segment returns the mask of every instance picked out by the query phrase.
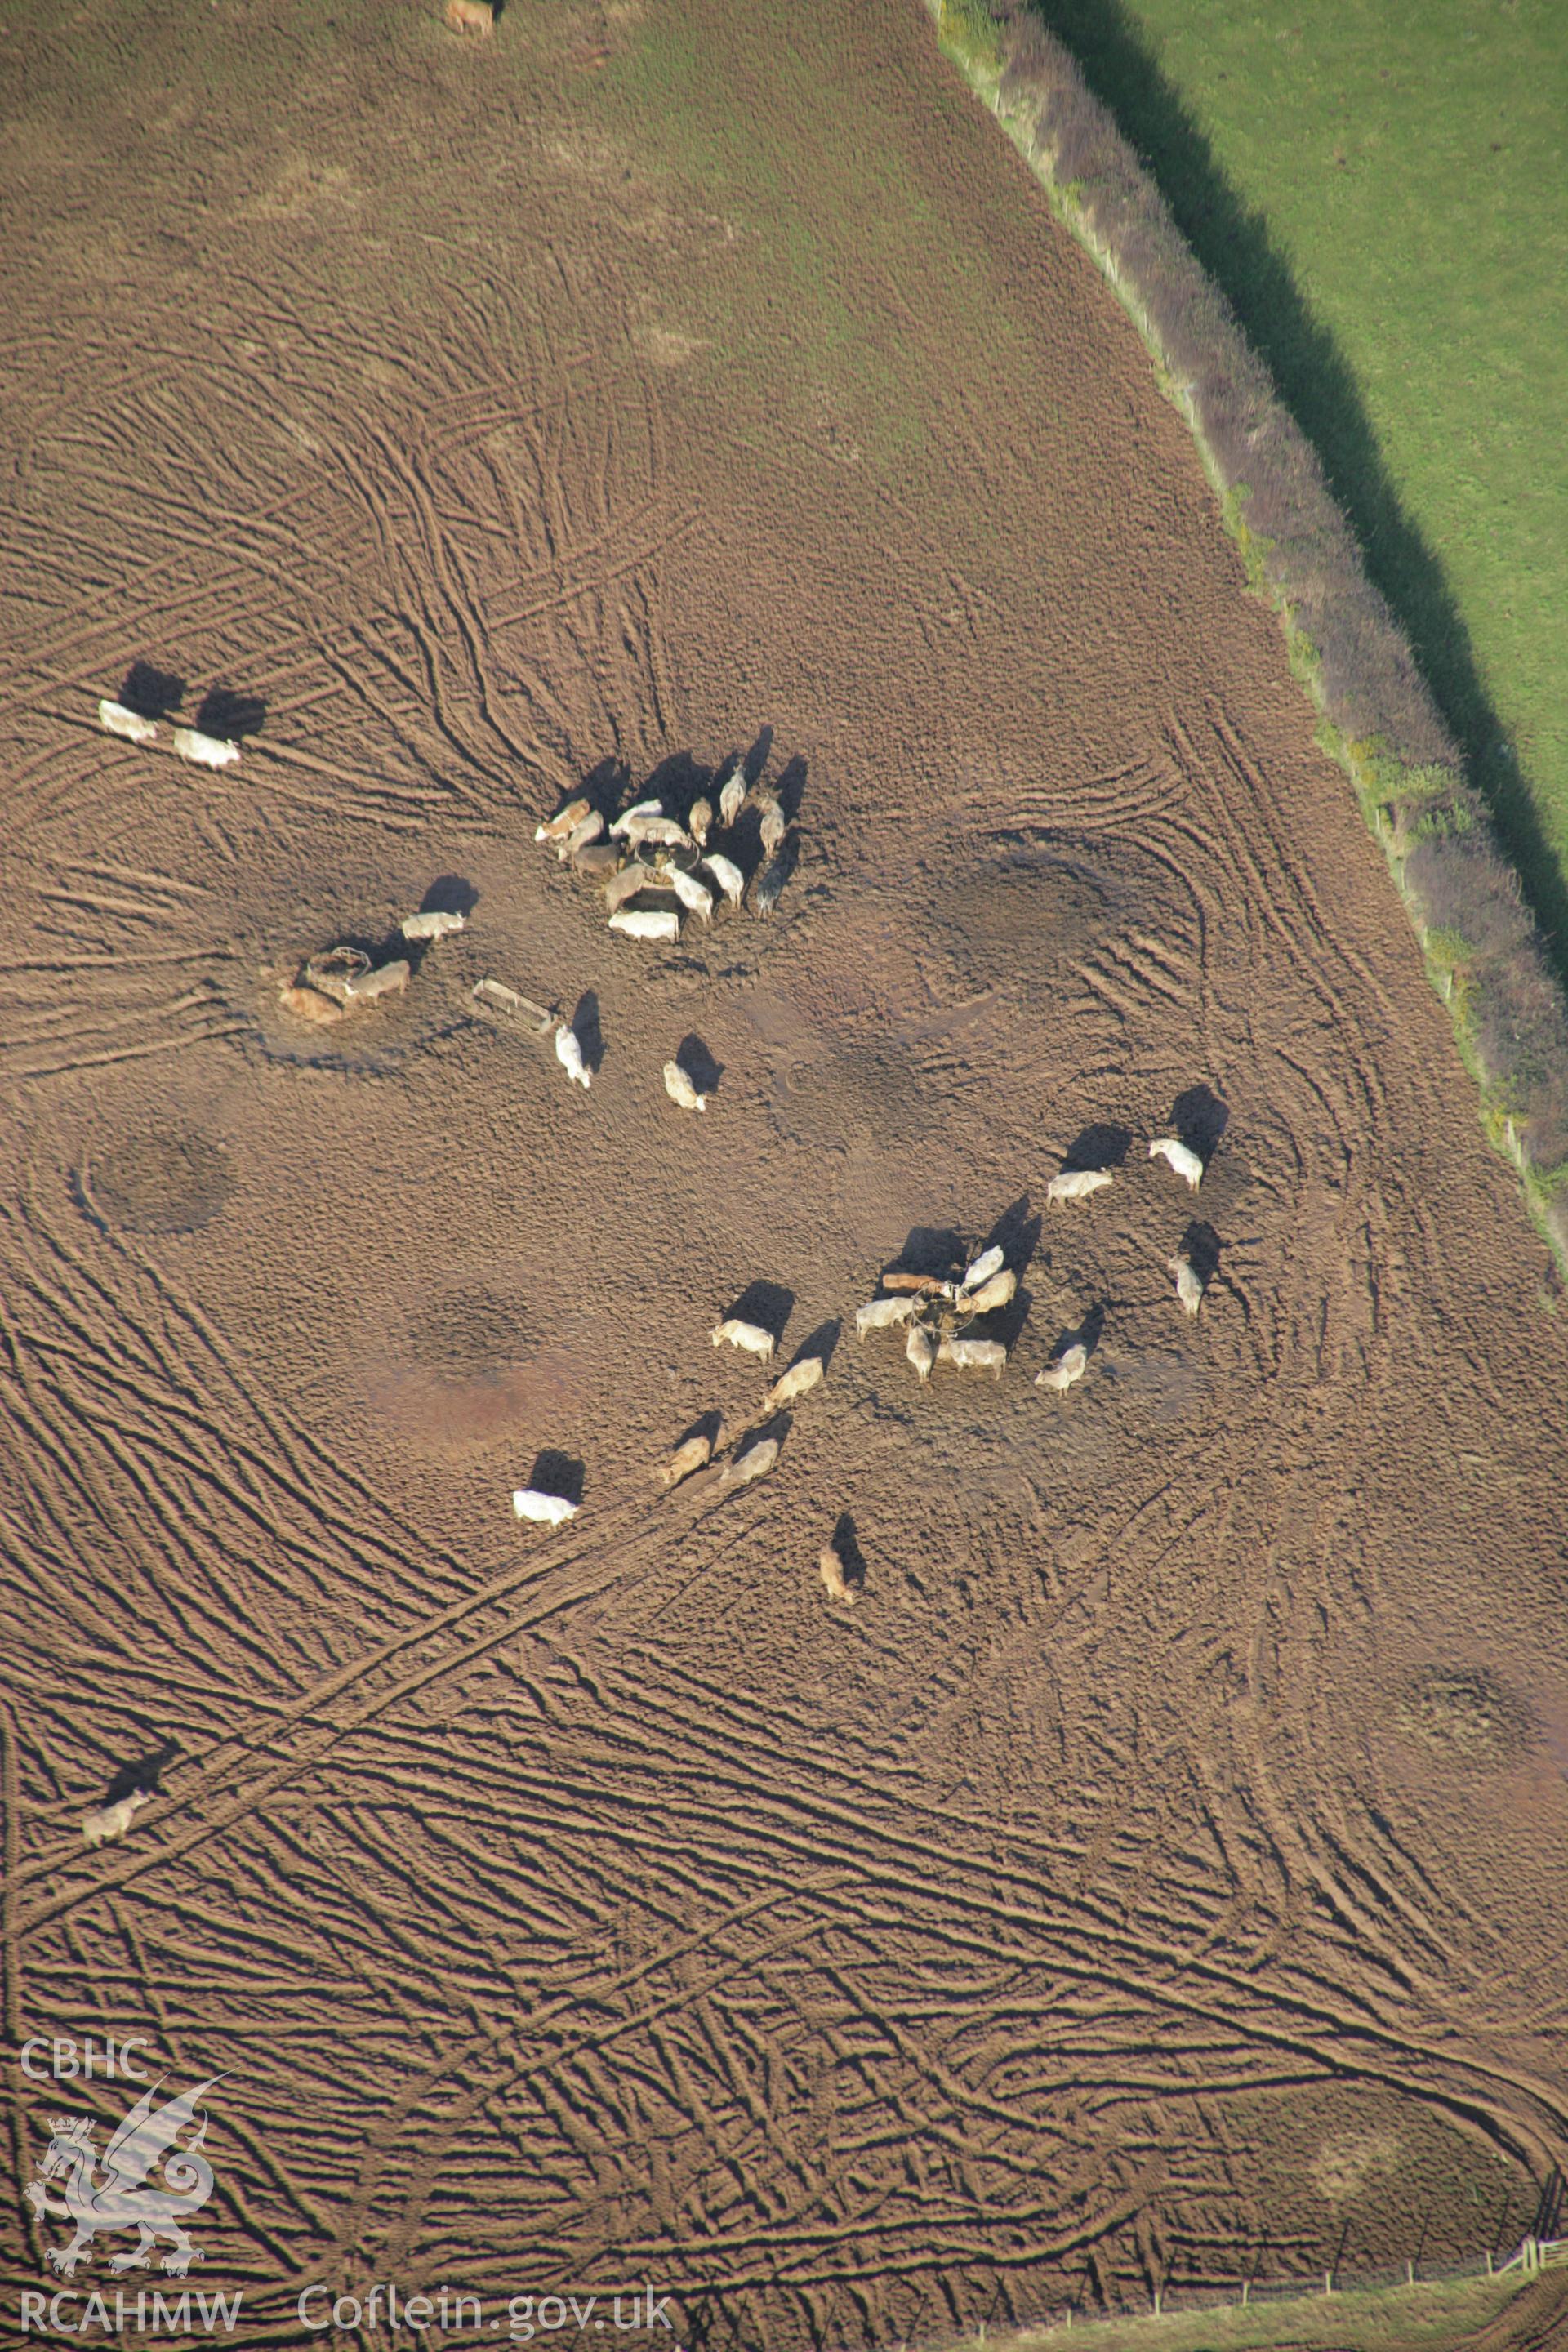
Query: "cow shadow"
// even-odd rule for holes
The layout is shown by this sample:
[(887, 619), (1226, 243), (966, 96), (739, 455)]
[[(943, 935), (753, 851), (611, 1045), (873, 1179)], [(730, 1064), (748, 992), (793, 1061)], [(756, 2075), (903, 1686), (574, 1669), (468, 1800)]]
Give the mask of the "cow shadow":
[(1050, 1349), (1048, 1360), (1054, 1362), (1072, 1346), (1080, 1344), (1085, 1348), (1087, 1359), (1092, 1360), (1103, 1336), (1107, 1317), (1106, 1307), (1097, 1302), (1075, 1326), (1059, 1328)]
[(834, 1528), (832, 1545), (839, 1559), (847, 1585), (857, 1591), (864, 1591), (868, 1579), (868, 1567), (858, 1541), (856, 1524), (852, 1515), (847, 1511), (840, 1515)]
[(667, 811), (678, 807), (685, 815), (696, 799), (707, 795), (714, 772), (699, 762), (689, 749), (668, 755), (654, 769), (636, 793), (636, 801), (658, 796)]
[(224, 687), (213, 687), (204, 696), (196, 710), (195, 724), (199, 731), (221, 740), (238, 740), (261, 733), (267, 718), (268, 704), (262, 697)]
[(748, 789), (754, 787), (763, 772), (774, 741), (774, 731), (771, 726), (763, 725), (741, 763), (741, 771), (744, 776)]
[(725, 1423), (721, 1410), (716, 1407), (700, 1412), (684, 1430), (676, 1443), (676, 1451), (695, 1438), (707, 1436), (711, 1451), (717, 1451), (723, 1440)]
[(955, 1229), (918, 1226), (909, 1229), (904, 1244), (886, 1271), (930, 1276), (942, 1281), (951, 1277), (965, 1258), (965, 1244)]
[(707, 1096), (715, 1092), (724, 1069), (696, 1033), (688, 1033), (676, 1048), (674, 1058), (699, 1093)]
[(108, 1784), (103, 1801), (107, 1808), (139, 1791), (158, 1794), (160, 1776), (172, 1763), (180, 1751), (180, 1742), (170, 1737), (143, 1759), (124, 1764), (118, 1769)]
[(560, 1496), (580, 1507), (583, 1497), (585, 1465), (581, 1460), (557, 1449), (546, 1448), (537, 1454), (527, 1484), (534, 1491)]
[(1001, 1213), (981, 1245), (981, 1251), (996, 1245), (1003, 1249), (1005, 1264), (1021, 1280), (1037, 1248), (1042, 1229), (1042, 1217), (1032, 1210), (1029, 1195), (1024, 1194)]
[(183, 704), (185, 689), (184, 678), (140, 659), (132, 662), (119, 690), (118, 699), (122, 706), (151, 720), (166, 719)]
[(776, 1345), (781, 1339), (795, 1306), (795, 1294), (785, 1286), (765, 1280), (757, 1280), (750, 1284), (726, 1312), (725, 1319), (736, 1319), (755, 1325), (772, 1333)]
[(1172, 1121), (1176, 1136), (1206, 1164), (1218, 1145), (1229, 1123), (1229, 1110), (1206, 1085), (1199, 1085), (1182, 1092), (1173, 1104)]
[(774, 788), (776, 796), (785, 816), (792, 824), (798, 822), (805, 793), (808, 773), (807, 762), (804, 756), (797, 754), (789, 761), (781, 773)]
[(1218, 1273), (1222, 1251), (1221, 1242), (1213, 1226), (1204, 1221), (1193, 1220), (1184, 1229), (1180, 1247), (1206, 1289)]
[(626, 764), (613, 754), (599, 761), (585, 777), (577, 792), (567, 796), (569, 800), (586, 796), (607, 818), (617, 812), (630, 787), (630, 770)]
[(600, 1003), (595, 991), (590, 988), (581, 994), (568, 1025), (577, 1040), (584, 1065), (591, 1075), (597, 1075), (604, 1062), (604, 1045), (601, 1024)]
[(445, 912), (461, 915), (466, 918), (472, 913), (479, 901), (479, 894), (478, 887), (465, 877), (458, 875), (443, 875), (437, 877), (428, 887), (420, 903), (419, 912)]
[(822, 1360), (825, 1375), (831, 1365), (832, 1358), (842, 1334), (843, 1324), (839, 1318), (831, 1318), (819, 1324), (798, 1346), (791, 1358), (789, 1369), (795, 1364), (812, 1358), (818, 1358)]
[(1132, 1142), (1131, 1131), (1121, 1124), (1100, 1122), (1086, 1127), (1068, 1148), (1062, 1163), (1062, 1172), (1076, 1172), (1120, 1168), (1125, 1164)]

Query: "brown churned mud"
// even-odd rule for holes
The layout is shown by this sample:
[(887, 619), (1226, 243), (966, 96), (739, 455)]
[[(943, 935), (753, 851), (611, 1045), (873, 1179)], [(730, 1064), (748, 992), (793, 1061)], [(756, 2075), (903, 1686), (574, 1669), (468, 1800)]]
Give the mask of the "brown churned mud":
[[(11, 1711), (9, 2000), (29, 2032), (147, 2032), (165, 2073), (214, 2092), (206, 2264), (284, 2324), (304, 2278), (509, 2293), (668, 2289), (687, 2343), (876, 2344), (1223, 2279), (1461, 2261), (1526, 2231), (1568, 2129), (1559, 1969), (1568, 1860), (1563, 1321), (1391, 888), (1129, 326), (908, 7), (507, 5), (488, 41), (454, 38), (436, 7), (89, 5), (5, 34), (8, 488), (0, 538), (3, 1588)], [(771, 919), (721, 907), (666, 950), (609, 934), (596, 892), (532, 834), (574, 792), (700, 793), (732, 749), (782, 792), (800, 855)], [(901, 1332), (854, 1336), (880, 1270), (995, 1238), (1018, 1276), (1003, 1378), (910, 1370)], [(760, 1432), (763, 1394), (809, 1341), (827, 1360), (755, 1483), (650, 1481), (685, 1440)], [(335, 944), (410, 961), (406, 988), (316, 1027), (281, 994)], [(239, 765), (209, 773), (98, 730), (100, 695), (241, 743)], [(527, 1028), (475, 1013), (483, 977), (572, 1017), (596, 1058), (584, 1089)], [(121, 1843), (86, 1853), (80, 1818), (160, 1753), (159, 1792)], [(759, 1296), (781, 1343), (770, 1365), (709, 1339)], [(559, 1533), (518, 1524), (509, 1498), (533, 1479), (582, 1503)], [(397, 919), (425, 905), (465, 912), (460, 934), (394, 950)], [(1207, 1160), (1194, 1194), (1147, 1147), (1180, 1132)], [(1086, 1376), (1058, 1395), (1033, 1375), (1087, 1332)], [(1110, 1168), (1108, 1189), (1047, 1209), (1062, 1166)], [(711, 1088), (698, 1117), (664, 1091), (672, 1058)], [(41, 2153), (55, 2089), (23, 2097), (22, 2142)], [(1189, 1319), (1168, 1268), (1183, 1254), (1206, 1285)]]

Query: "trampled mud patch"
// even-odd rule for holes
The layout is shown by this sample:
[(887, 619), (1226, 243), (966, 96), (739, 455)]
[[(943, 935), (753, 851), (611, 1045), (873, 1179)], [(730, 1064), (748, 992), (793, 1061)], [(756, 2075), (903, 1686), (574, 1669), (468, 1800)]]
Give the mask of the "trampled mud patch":
[(1342, 2204), (1362, 2195), (1374, 2174), (1392, 2170), (1400, 2158), (1400, 2143), (1395, 2133), (1385, 2131), (1329, 2140), (1321, 2147), (1310, 2166), (1310, 2179), (1319, 2194), (1331, 2203)]
[(1212, 1394), (1211, 1374), (1195, 1349), (1188, 1354), (1164, 1349), (1152, 1349), (1141, 1352), (1113, 1346), (1106, 1350), (1101, 1371), (1136, 1412), (1162, 1426), (1196, 1422)]
[(1484, 1669), (1429, 1666), (1414, 1676), (1400, 1696), (1397, 1717), (1406, 1733), (1451, 1762), (1477, 1767), (1501, 1766), (1514, 1762), (1527, 1750), (1536, 1729), (1529, 1706), (1499, 1678)]
[(774, 1091), (774, 1114), (782, 1130), (807, 1150), (863, 1150), (909, 1143), (930, 1120), (919, 1075), (894, 1042), (885, 1039), (862, 1045), (822, 1044), (789, 1061), (780, 1074)]
[(449, 1381), (496, 1380), (524, 1359), (527, 1307), (521, 1297), (505, 1295), (474, 1283), (436, 1292), (410, 1311), (406, 1330), (407, 1352), (413, 1363), (437, 1379)]
[[(1568, 1790), (1545, 1739), (1510, 1773), (1515, 1682), (1548, 1724), (1568, 1708), (1562, 1538), (1568, 1320), (1537, 1308), (1542, 1255), (1487, 1144), (1395, 899), (1128, 325), (907, 7), (657, 8), (505, 7), (489, 41), (456, 42), (428, 7), (233, 15), (122, 0), (110, 47), (96, 19), (29, 28), (26, 142), (0, 248), (13, 467), (0, 517), (7, 816), (1, 921), (0, 1370), (9, 1988), (31, 2032), (82, 2035), (103, 1988), (163, 2072), (220, 2073), (200, 2242), (269, 2342), (295, 2337), (300, 2278), (437, 2281), (486, 2296), (651, 2280), (691, 2346), (879, 2347), (1294, 2269), (1458, 2261), (1518, 2242), (1568, 2149), (1568, 2081), (1557, 2031)], [(717, 907), (666, 954), (607, 931), (603, 900), (533, 830), (584, 789), (693, 791), (733, 746), (784, 799), (802, 852), (772, 918)], [(944, 1361), (919, 1383), (898, 1330), (854, 1335), (884, 1268), (995, 1235), (1016, 1278), (1000, 1380)], [(287, 1020), (279, 992), (338, 941), (379, 962), (422, 907), (468, 918), (415, 958), (405, 992), (317, 1032)], [(766, 1426), (770, 1381), (814, 1340), (829, 1355), (765, 1479), (735, 1492), (649, 1478), (689, 1433)], [(224, 689), (242, 761), (210, 774), (98, 729), (96, 701), (132, 679), (163, 720)], [(166, 1737), (179, 1747), (124, 1846), (88, 1853), (80, 1815)], [(483, 977), (593, 1034), (588, 1089), (523, 1019), (472, 1016)], [(753, 1297), (774, 1318), (773, 1362), (710, 1343), (718, 1318)], [(852, 1606), (825, 1590), (820, 1555), (847, 1516), (867, 1580)], [(1469, 1661), (1488, 1626), (1511, 1681), (1410, 1683), (1427, 1661)], [(672, 1102), (660, 1073), (700, 1050), (718, 1079), (701, 1113)], [(557, 1534), (510, 1508), (532, 1478), (582, 1508)], [(1081, 1332), (1085, 1377), (1060, 1394), (1034, 1378)], [(22, 2141), (47, 2137), (46, 2094), (13, 2080)], [(44, 145), (90, 159), (64, 213)], [(1201, 1155), (1197, 1191), (1148, 1146), (1173, 1135)], [(1046, 1205), (1063, 1170), (1110, 1176), (1092, 1199)], [(1208, 1285), (1189, 1318), (1169, 1268), (1183, 1250)]]
[(1422, 2262), (1428, 2186), (1442, 2182), (1444, 2193), (1473, 2205), (1489, 2234), (1505, 2220), (1509, 2189), (1507, 2169), (1487, 2146), (1429, 2113), (1377, 2090), (1358, 2089), (1334, 2104), (1310, 2086), (1236, 2102), (1227, 2127), (1237, 2132), (1262, 2268), (1275, 2269), (1265, 2249), (1304, 2229), (1329, 2228), (1345, 2276), (1379, 2267), (1396, 2275), (1405, 2261)]
[(420, 1454), (456, 1454), (489, 1452), (510, 1439), (524, 1446), (531, 1427), (559, 1413), (565, 1391), (561, 1379), (545, 1365), (493, 1370), (469, 1377), (454, 1372), (416, 1371), (394, 1366), (373, 1368), (363, 1374), (362, 1395), (373, 1413)]
[(123, 1138), (90, 1165), (92, 1198), (112, 1222), (130, 1234), (151, 1235), (201, 1232), (222, 1212), (234, 1187), (227, 1154), (211, 1139), (192, 1129), (159, 1125)]
[(926, 908), (931, 932), (959, 984), (1000, 990), (1005, 997), (1036, 1009), (1047, 1007), (1087, 971), (1103, 970), (1115, 986), (1123, 979), (1180, 986), (1193, 967), (1199, 930), (1191, 898), (1170, 861), (1155, 857), (1133, 832), (1112, 828), (1080, 836), (1067, 829), (993, 836), (975, 846), (954, 839), (931, 877)]
[(558, 1335), (560, 1328), (556, 1300), (548, 1291), (542, 1313), (514, 1265), (493, 1274), (457, 1271), (448, 1280), (419, 1283), (388, 1319), (379, 1309), (364, 1312), (351, 1328), (342, 1359), (318, 1379), (321, 1390), (370, 1414), (372, 1424), (392, 1432), (421, 1456), (469, 1462), (512, 1443), (523, 1450), (581, 1413), (587, 1389), (580, 1354), (557, 1336), (539, 1339), (541, 1321)]
[(945, 879), (932, 901), (932, 915), (975, 980), (993, 980), (1003, 975), (1047, 981), (1075, 960), (1113, 919), (1120, 893), (1110, 881), (1059, 850), (1018, 848), (990, 855)]

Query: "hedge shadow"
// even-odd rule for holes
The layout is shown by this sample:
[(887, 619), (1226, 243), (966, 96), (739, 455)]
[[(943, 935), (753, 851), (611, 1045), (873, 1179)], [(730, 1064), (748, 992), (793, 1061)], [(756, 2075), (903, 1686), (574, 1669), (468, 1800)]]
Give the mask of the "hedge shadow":
[[(1568, 940), (1568, 900), (1517, 778), (1504, 793), (1496, 772), (1500, 731), (1480, 687), (1462, 622), (1434, 557), (1399, 509), (1349, 369), (1300, 299), (1260, 221), (1238, 205), (1174, 93), (1109, 0), (929, 0), (948, 49), (1030, 163), (1059, 216), (1099, 265), (1152, 352), (1162, 389), (1188, 422), (1253, 585), (1280, 617), (1294, 669), (1318, 705), (1322, 740), (1347, 772), (1404, 898), (1480, 1094), (1485, 1128), (1520, 1171), (1531, 1213), (1568, 1264), (1568, 1019), (1557, 966), (1499, 838), (1501, 831), (1534, 882), (1541, 916)], [(1078, 32), (1101, 85), (1184, 200), (1180, 223), (1047, 16)], [(1242, 331), (1224, 288), (1228, 281), (1260, 320), (1265, 358)], [(1376, 580), (1364, 562), (1355, 527), (1381, 551)], [(1423, 658), (1394, 616), (1390, 593), (1410, 619)], [(1491, 765), (1490, 803), (1470, 779)], [(1327, 463), (1291, 410), (1321, 437)], [(1442, 710), (1427, 680), (1443, 680)]]

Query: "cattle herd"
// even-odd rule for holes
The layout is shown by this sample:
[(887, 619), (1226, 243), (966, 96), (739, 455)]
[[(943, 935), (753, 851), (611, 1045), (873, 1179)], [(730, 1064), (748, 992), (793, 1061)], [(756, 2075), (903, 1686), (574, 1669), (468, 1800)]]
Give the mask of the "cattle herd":
[[(574, 797), (536, 828), (535, 839), (600, 895), (611, 933), (647, 944), (675, 944), (689, 918), (706, 929), (719, 909), (772, 916), (797, 862), (800, 838), (777, 793), (746, 774), (735, 755), (679, 815), (659, 793), (638, 800), (612, 816), (587, 793)], [(942, 1368), (1003, 1378), (1010, 1354), (999, 1327), (1016, 1298), (1022, 1266), (1008, 1264), (1006, 1246), (996, 1241), (963, 1253), (942, 1271), (894, 1265), (882, 1271), (875, 1296), (855, 1311), (856, 1338), (902, 1332), (905, 1357), (921, 1388)], [(405, 917), (379, 959), (342, 942), (307, 954), (278, 992), (285, 1015), (321, 1028), (365, 1013), (405, 992), (422, 954), (467, 927), (463, 914), (436, 908)], [(787, 1410), (824, 1383), (831, 1349), (816, 1344), (773, 1381), (752, 1423), (732, 1440), (723, 1423), (686, 1437), (652, 1473), (653, 1485), (665, 1495), (698, 1478), (716, 1500), (753, 1483), (773, 1470), (789, 1431)], [(593, 1052), (572, 1020), (489, 975), (469, 992), (474, 1013), (547, 1041), (570, 1083), (592, 1090)], [(1037, 1388), (1061, 1396), (1086, 1378), (1095, 1340), (1086, 1325), (1034, 1376)], [(865, 1566), (841, 1536), (823, 1548), (817, 1565), (829, 1599), (849, 1604), (864, 1590)], [(1046, 1185), (1047, 1209), (1090, 1204), (1114, 1182), (1110, 1167), (1063, 1167)], [(732, 1312), (716, 1324), (710, 1339), (772, 1365), (779, 1335), (766, 1325)], [(567, 1495), (531, 1486), (512, 1491), (518, 1519), (555, 1529), (576, 1516), (581, 1505)], [(1147, 1150), (1194, 1192), (1205, 1175), (1205, 1158), (1180, 1135), (1152, 1139)], [(217, 770), (239, 761), (238, 746), (177, 727), (169, 746), (182, 759)], [(150, 1794), (140, 1790), (83, 1821), (89, 1845), (123, 1837)], [(674, 1057), (662, 1066), (664, 1092), (682, 1110), (705, 1112), (712, 1089)], [(103, 729), (142, 747), (159, 743), (158, 723), (108, 699), (98, 705)], [(1206, 1285), (1184, 1252), (1167, 1261), (1185, 1316), (1198, 1316)]]

